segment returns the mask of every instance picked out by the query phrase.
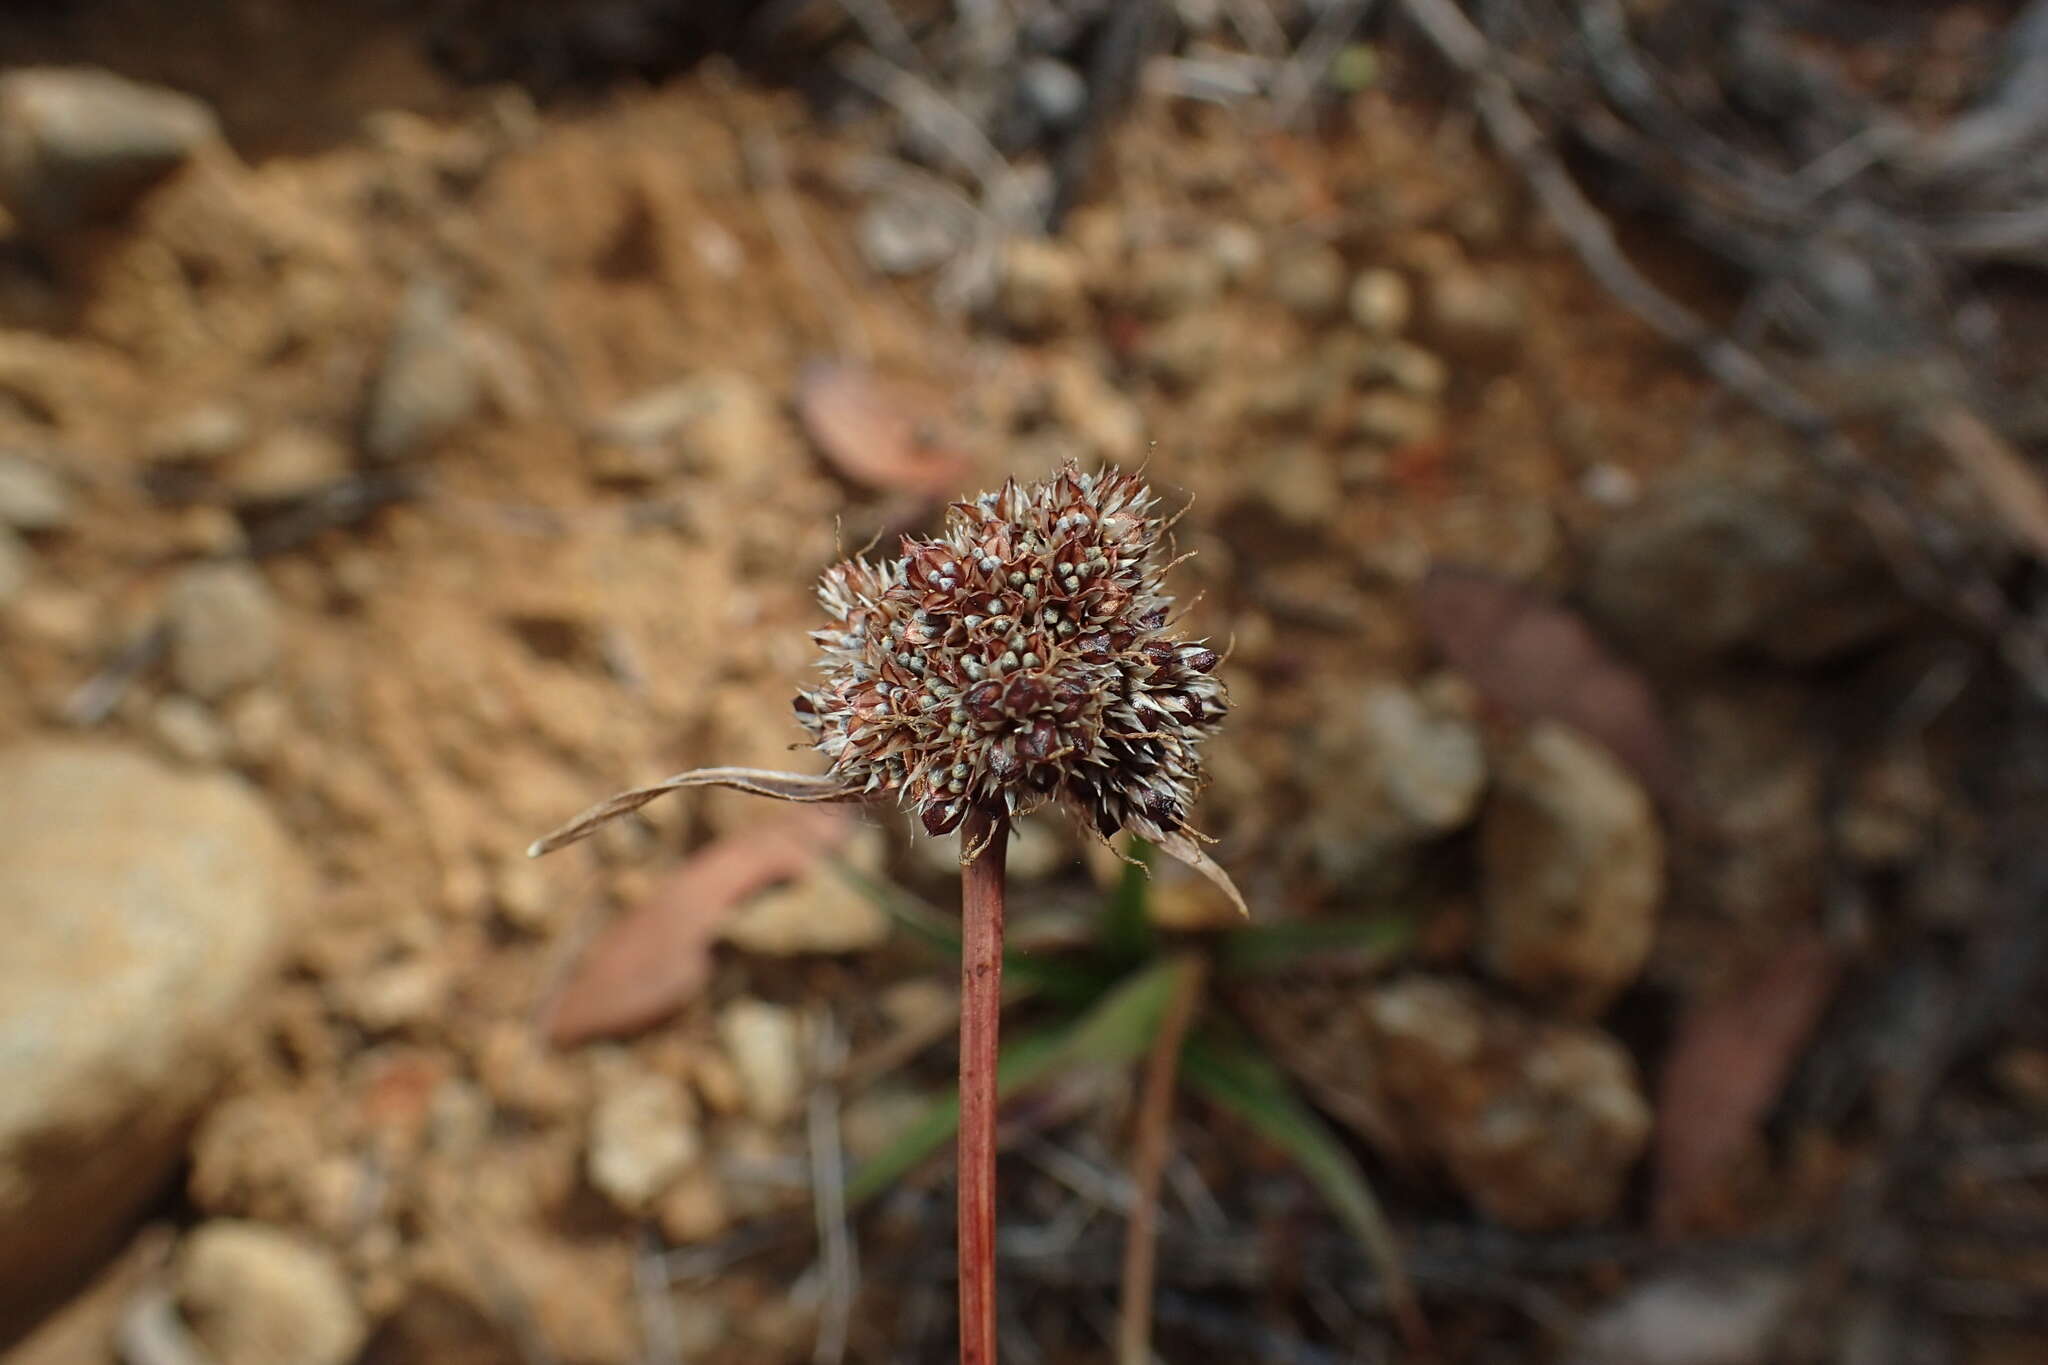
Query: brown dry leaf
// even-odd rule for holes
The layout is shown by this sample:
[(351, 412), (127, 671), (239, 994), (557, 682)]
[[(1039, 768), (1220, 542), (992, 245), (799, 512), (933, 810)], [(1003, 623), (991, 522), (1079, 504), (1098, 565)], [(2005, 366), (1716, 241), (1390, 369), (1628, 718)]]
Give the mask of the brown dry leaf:
[(728, 915), (750, 897), (772, 885), (795, 878), (845, 841), (853, 825), (846, 812), (831, 808), (802, 809), (705, 847), (663, 878), (645, 901), (610, 924), (588, 947), (566, 987), (550, 1002), (543, 1025), (550, 1040), (559, 1045), (633, 1033), (658, 1021), (699, 993), (710, 977), (713, 946)]
[(1785, 949), (1747, 987), (1694, 1008), (1681, 1026), (1659, 1088), (1652, 1220), (1662, 1235), (1681, 1231), (1713, 1194), (1732, 1159), (1742, 1151), (1774, 1103), (1796, 1059), (1832, 995), (1839, 967), (1832, 949), (1819, 938), (1805, 938)]
[(882, 377), (861, 365), (838, 361), (814, 361), (803, 370), (797, 383), (797, 409), (805, 431), (839, 473), (864, 486), (884, 491), (907, 492), (929, 497), (950, 497), (968, 480), (970, 461), (941, 433), (944, 425), (943, 403), (936, 394)]
[(1526, 588), (1479, 571), (1441, 566), (1430, 569), (1420, 589), (1418, 607), (1423, 628), (1440, 653), (1494, 706), (1523, 722), (1554, 719), (1601, 743), (1630, 768), (1649, 791), (1668, 806), (1678, 799), (1676, 770), (1666, 730), (1653, 693), (1636, 670), (1616, 658), (1575, 613)]
[(1145, 835), (1160, 849), (1190, 867), (1220, 890), (1244, 919), (1250, 919), (1249, 907), (1227, 872), (1210, 858), (1197, 842), (1184, 829), (1171, 832), (1144, 830)]

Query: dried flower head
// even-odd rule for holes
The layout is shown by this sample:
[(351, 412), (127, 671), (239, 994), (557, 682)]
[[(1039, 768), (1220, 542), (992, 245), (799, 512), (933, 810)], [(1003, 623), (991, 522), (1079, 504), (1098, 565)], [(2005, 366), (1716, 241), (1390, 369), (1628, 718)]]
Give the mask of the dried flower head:
[(1243, 908), (1234, 888), (1189, 834), (1186, 816), (1200, 782), (1199, 743), (1228, 710), (1213, 648), (1173, 637), (1158, 550), (1165, 527), (1142, 480), (1119, 470), (1090, 475), (1071, 466), (1049, 480), (1024, 487), (1015, 482), (952, 507), (938, 539), (904, 538), (900, 557), (879, 563), (854, 558), (825, 572), (818, 593), (833, 623), (812, 635), (823, 651), (824, 680), (795, 698), (797, 717), (831, 767), (823, 778), (735, 769), (702, 769), (611, 799), (534, 846), (538, 852), (559, 846), (677, 786), (716, 784), (802, 801), (893, 798), (916, 808), (930, 834), (950, 833), (976, 805), (1014, 816), (1057, 802), (1102, 838), (1127, 828), (1211, 876)]
[(1137, 477), (1117, 471), (1094, 476), (1071, 469), (1028, 488), (1015, 483), (952, 507), (943, 536), (930, 540), (905, 539), (901, 558), (879, 564), (853, 559), (826, 572), (819, 595), (835, 624), (812, 635), (824, 652), (825, 682), (795, 699), (800, 720), (837, 775), (868, 792), (892, 792), (916, 808), (934, 836), (957, 828), (972, 803), (998, 803), (1013, 816), (1056, 800), (1103, 837), (1127, 827), (1155, 841), (1181, 830), (1199, 780), (1198, 742), (1223, 719), (1227, 705), (1215, 650), (1170, 636), (1152, 496)]

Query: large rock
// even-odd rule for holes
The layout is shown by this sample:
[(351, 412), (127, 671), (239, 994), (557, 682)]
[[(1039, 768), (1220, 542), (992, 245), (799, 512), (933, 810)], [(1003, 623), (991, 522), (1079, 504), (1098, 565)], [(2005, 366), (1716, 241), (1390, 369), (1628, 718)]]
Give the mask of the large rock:
[(1586, 592), (1596, 614), (1646, 658), (1692, 660), (1723, 653), (1753, 653), (1793, 665), (1819, 662), (1870, 640), (1901, 620), (1904, 603), (1874, 541), (1833, 491), (1820, 485), (1787, 454), (1762, 439), (1754, 445), (1706, 452), (1698, 463), (1664, 480), (1601, 532), (1593, 546)]
[(174, 1269), (178, 1306), (209, 1359), (219, 1365), (270, 1365), (288, 1361), (300, 1365), (345, 1365), (356, 1357), (368, 1330), (336, 1259), (324, 1249), (288, 1231), (259, 1223), (222, 1220), (205, 1224), (184, 1241)]
[(1534, 726), (1504, 762), (1481, 828), (1484, 917), (1480, 956), (1490, 971), (1536, 998), (1581, 1015), (1595, 1015), (1638, 976), (1652, 947), (1664, 884), (1664, 848), (1653, 806), (1641, 787), (1609, 752), (1565, 727), (1544, 721)]
[(303, 888), (301, 868), (285, 836), (263, 805), (236, 780), (179, 775), (132, 751), (100, 745), (46, 742), (0, 753), (0, 1001), (0, 1337), (8, 1325), (97, 1253), (170, 1174), (194, 1111), (212, 1087), (225, 1041), (247, 1025), (246, 997), (266, 973)]
[(1373, 869), (1396, 851), (1452, 832), (1467, 823), (1476, 813), (1488, 776), (1472, 691), (1447, 675), (1432, 680), (1418, 690), (1386, 678), (1368, 683), (1332, 713), (1302, 765), (1312, 788), (1322, 797), (1308, 820), (1308, 832), (1321, 869), (1335, 880), (1348, 881)]
[(132, 82), (107, 71), (85, 68), (27, 68), (0, 75), (0, 197), (19, 222), (39, 232), (59, 232), (119, 213), (135, 198), (180, 165), (197, 147), (219, 134), (214, 114), (198, 100), (171, 90)]
[(1366, 1083), (1377, 1111), (1388, 1116), (1402, 1155), (1441, 1162), (1456, 1185), (1487, 1215), (1511, 1227), (1536, 1230), (1598, 1220), (1612, 1215), (1649, 1137), (1653, 1117), (1630, 1056), (1612, 1039), (1594, 1029), (1539, 1021), (1462, 983), (1432, 977), (1411, 977), (1373, 988), (1363, 1001)]

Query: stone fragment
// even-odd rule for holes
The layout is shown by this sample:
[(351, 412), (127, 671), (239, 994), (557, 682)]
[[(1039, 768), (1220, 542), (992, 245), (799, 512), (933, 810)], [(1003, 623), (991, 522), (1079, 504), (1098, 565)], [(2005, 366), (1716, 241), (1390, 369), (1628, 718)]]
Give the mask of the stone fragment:
[(778, 1125), (793, 1117), (801, 1105), (804, 1073), (800, 1052), (802, 1031), (795, 1011), (754, 999), (740, 999), (725, 1007), (717, 1017), (720, 1040), (738, 1075), (748, 1113), (765, 1125)]
[(8, 452), (0, 454), (0, 526), (32, 534), (62, 529), (70, 523), (73, 513), (73, 501), (69, 487), (57, 473), (44, 464), (23, 454)]
[(472, 417), (480, 407), (484, 392), (476, 349), (462, 323), (455, 300), (444, 286), (422, 279), (407, 290), (364, 412), (362, 431), (363, 448), (373, 460), (394, 464), (428, 453), (436, 443)]
[(286, 502), (334, 484), (348, 474), (352, 463), (349, 451), (339, 440), (316, 428), (298, 425), (282, 427), (259, 440), (233, 463), (226, 476), (226, 488), (237, 503), (257, 506)]
[(602, 1083), (593, 1115), (585, 1165), (592, 1185), (624, 1213), (642, 1213), (684, 1170), (698, 1161), (702, 1148), (694, 1107), (680, 1085), (668, 1077), (633, 1068)]
[(870, 881), (881, 879), (884, 852), (879, 827), (861, 829), (840, 855), (846, 865), (843, 869), (836, 861), (822, 861), (793, 883), (767, 891), (746, 901), (727, 919), (722, 932), (723, 940), (747, 951), (772, 956), (791, 956), (810, 953), (850, 953), (877, 946), (889, 936), (889, 916), (869, 892), (848, 875), (848, 870)]
[(1516, 1229), (1537, 1230), (1597, 1221), (1613, 1214), (1649, 1138), (1653, 1117), (1630, 1057), (1610, 1037), (1589, 1028), (1548, 1023), (1485, 997), (1469, 984), (1419, 975), (1371, 988), (1363, 1004), (1371, 1046), (1366, 1083), (1377, 1091), (1381, 1110), (1394, 1116), (1407, 1154), (1441, 1162), (1458, 1187), (1488, 1216)]
[(1290, 311), (1306, 322), (1323, 322), (1336, 315), (1345, 302), (1347, 283), (1345, 262), (1334, 247), (1319, 243), (1298, 248), (1276, 258), (1269, 285), (1276, 299)]
[(1652, 946), (1664, 884), (1664, 842), (1650, 801), (1636, 781), (1606, 750), (1564, 726), (1540, 721), (1504, 760), (1481, 827), (1483, 921), (1480, 954), (1488, 970), (1532, 996), (1584, 1017), (1597, 1014), (1638, 976)]
[(1428, 336), (1447, 353), (1471, 363), (1497, 367), (1506, 364), (1519, 349), (1526, 324), (1525, 309), (1519, 296), (1490, 272), (1458, 263), (1430, 274), (1426, 287)]
[(1798, 1278), (1782, 1268), (1726, 1268), (1712, 1270), (1682, 1269), (1642, 1278), (1585, 1320), (1570, 1356), (1589, 1365), (1748, 1365), (1770, 1359), (1775, 1338), (1798, 1300)]
[(758, 486), (789, 465), (796, 439), (768, 392), (754, 380), (735, 371), (707, 370), (650, 391), (619, 405), (598, 422), (594, 433), (609, 456), (599, 473), (646, 479), (663, 477), (681, 469), (714, 477), (739, 488)]
[(304, 870), (272, 815), (246, 787), (229, 777), (183, 775), (131, 750), (103, 745), (37, 742), (0, 753), (0, 989), (0, 1317), (93, 1254), (173, 1171), (194, 1109), (212, 1088), (226, 1044), (248, 1024), (247, 997), (265, 977), (304, 894)]
[[(1143, 316), (1162, 320), (1201, 310), (1216, 299), (1226, 283), (1226, 269), (1213, 250), (1172, 246), (1140, 251), (1132, 262), (1128, 278), (1120, 292), (1128, 307)], [(1212, 317), (1207, 320), (1213, 329), (1216, 320)]]
[(1646, 656), (1695, 661), (1718, 654), (1749, 652), (1794, 665), (1820, 662), (1874, 639), (1902, 619), (1903, 600), (1871, 537), (1839, 500), (1794, 466), (1789, 455), (1762, 438), (1754, 447), (1718, 449), (1700, 462), (1651, 486), (1640, 500), (1615, 517), (1593, 543), (1586, 582), (1589, 605), (1602, 620)]
[(1309, 779), (1319, 796), (1309, 831), (1325, 874), (1341, 881), (1356, 877), (1395, 851), (1448, 833), (1466, 824), (1476, 813), (1487, 777), (1484, 749), (1476, 719), (1476, 703), (1468, 687), (1444, 676), (1417, 690), (1390, 679), (1373, 680), (1320, 731), (1309, 759)]
[(855, 226), (855, 239), (868, 266), (882, 276), (907, 276), (933, 269), (951, 258), (965, 242), (961, 226), (944, 214), (933, 212), (929, 204), (908, 195), (884, 193), (870, 200), (863, 209)]
[(1353, 321), (1361, 328), (1373, 336), (1390, 337), (1397, 335), (1406, 328), (1413, 312), (1412, 293), (1405, 277), (1398, 272), (1384, 267), (1372, 267), (1362, 271), (1353, 279), (1348, 296), (1349, 311)]
[(200, 101), (172, 90), (134, 82), (97, 68), (20, 68), (0, 76), (0, 198), (19, 223), (39, 234), (58, 233), (118, 215), (146, 190), (177, 168), (202, 144), (219, 134), (214, 114)]
[(183, 571), (168, 591), (165, 612), (170, 638), (170, 668), (173, 679), (182, 689), (201, 700), (214, 701), (263, 678), (273, 669), (279, 652), (279, 624), (276, 604), (266, 581), (253, 565), (239, 560), (196, 564)]
[(300, 1365), (349, 1365), (365, 1341), (367, 1326), (337, 1262), (329, 1252), (283, 1229), (252, 1222), (219, 1220), (202, 1225), (185, 1239), (176, 1259), (174, 1274), (178, 1307), (214, 1365), (273, 1365), (284, 1360)]
[(1066, 247), (1031, 238), (1016, 238), (1005, 244), (1001, 255), (995, 304), (998, 317), (1010, 330), (1026, 337), (1048, 336), (1066, 330), (1085, 318), (1086, 304), (1082, 274), (1077, 260)]
[(165, 465), (211, 465), (242, 449), (251, 437), (251, 422), (246, 412), (229, 402), (211, 402), (179, 412), (154, 427), (147, 436), (145, 453), (151, 461)]
[(188, 764), (203, 765), (218, 763), (225, 754), (230, 739), (220, 721), (208, 707), (189, 695), (171, 694), (159, 698), (152, 708), (150, 716), (151, 726), (157, 740), (175, 757)]

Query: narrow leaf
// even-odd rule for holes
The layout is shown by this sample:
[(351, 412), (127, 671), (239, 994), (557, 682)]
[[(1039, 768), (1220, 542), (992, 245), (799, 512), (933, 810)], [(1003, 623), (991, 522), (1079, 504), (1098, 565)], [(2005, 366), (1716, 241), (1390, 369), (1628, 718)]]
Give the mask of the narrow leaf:
[[(1170, 960), (1127, 978), (1086, 1013), (1073, 1020), (1029, 1033), (1005, 1045), (998, 1066), (998, 1095), (1003, 1100), (1014, 1098), (1078, 1064), (1123, 1065), (1144, 1055), (1188, 964)], [(849, 1205), (857, 1205), (881, 1193), (945, 1144), (959, 1126), (958, 1092), (939, 1100), (887, 1148), (857, 1171), (846, 1188)]]
[(834, 802), (862, 800), (867, 794), (860, 788), (848, 786), (841, 778), (732, 767), (694, 769), (668, 778), (657, 783), (612, 795), (528, 846), (528, 857), (539, 857), (585, 838), (607, 822), (637, 810), (662, 795), (684, 788), (702, 786), (722, 786), (792, 802)]
[(1335, 958), (1348, 968), (1367, 971), (1383, 966), (1408, 952), (1416, 939), (1416, 920), (1404, 911), (1381, 914), (1245, 927), (1223, 934), (1218, 968), (1226, 974), (1246, 975), (1293, 970), (1309, 965), (1326, 965)]
[(1426, 1334), (1395, 1236), (1367, 1180), (1352, 1156), (1321, 1118), (1291, 1090), (1281, 1071), (1270, 1059), (1246, 1046), (1199, 1033), (1188, 1040), (1182, 1056), (1182, 1071), (1190, 1086), (1287, 1153), (1323, 1194), (1342, 1221), (1360, 1238), (1386, 1289), (1392, 1311), (1412, 1341)]
[(1147, 906), (1150, 881), (1146, 863), (1151, 847), (1141, 840), (1134, 840), (1129, 851), (1130, 861), (1123, 866), (1121, 878), (1102, 915), (1098, 935), (1103, 951), (1119, 961), (1133, 962), (1146, 956), (1154, 937)]

